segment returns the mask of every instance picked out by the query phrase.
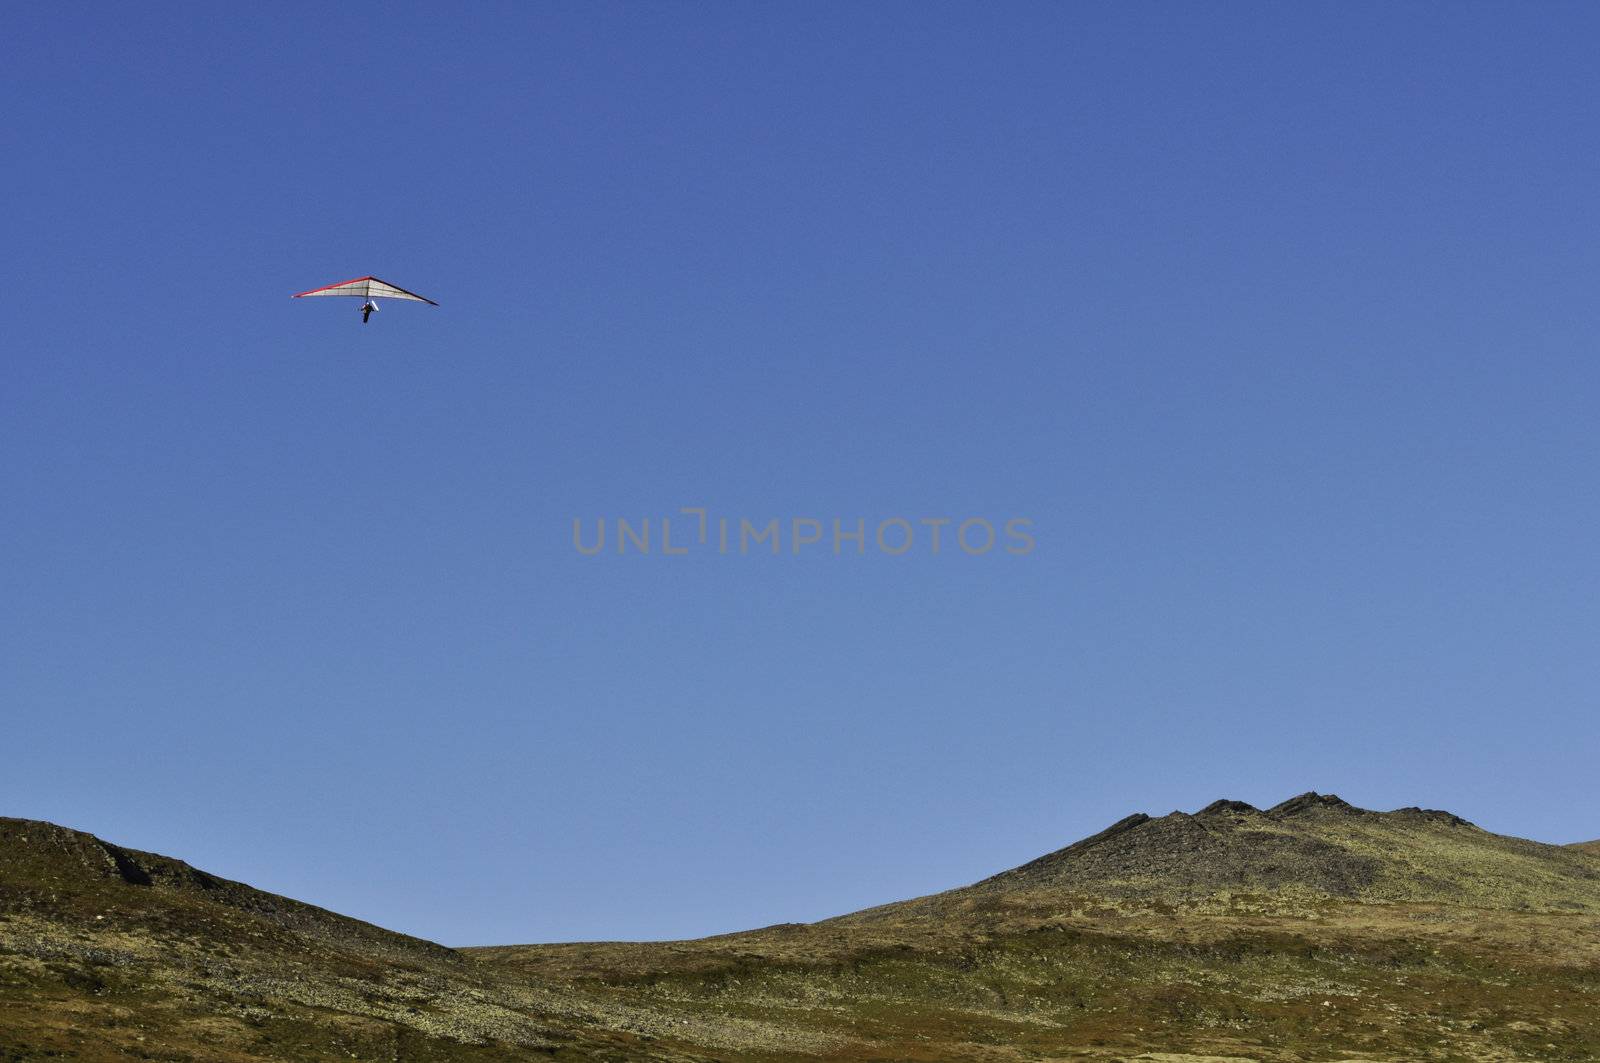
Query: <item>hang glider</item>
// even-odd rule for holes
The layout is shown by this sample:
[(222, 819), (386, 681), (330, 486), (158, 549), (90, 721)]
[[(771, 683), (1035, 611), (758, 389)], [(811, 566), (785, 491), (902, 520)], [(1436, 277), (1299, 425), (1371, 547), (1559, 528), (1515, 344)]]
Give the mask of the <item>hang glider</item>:
[(368, 321), (371, 314), (379, 309), (376, 300), (382, 298), (422, 302), (435, 306), (439, 305), (432, 300), (372, 276), (367, 276), (295, 294), (292, 298), (329, 296), (359, 297), (365, 299), (362, 307), (363, 323)]

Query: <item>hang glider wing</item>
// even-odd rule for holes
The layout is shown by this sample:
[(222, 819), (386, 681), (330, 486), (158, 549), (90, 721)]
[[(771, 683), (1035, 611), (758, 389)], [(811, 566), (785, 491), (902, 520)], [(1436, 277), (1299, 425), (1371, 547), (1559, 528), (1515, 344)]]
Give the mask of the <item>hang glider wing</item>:
[(366, 299), (381, 298), (418, 301), (438, 306), (434, 301), (372, 276), (367, 276), (295, 294), (294, 298), (318, 296), (346, 296)]

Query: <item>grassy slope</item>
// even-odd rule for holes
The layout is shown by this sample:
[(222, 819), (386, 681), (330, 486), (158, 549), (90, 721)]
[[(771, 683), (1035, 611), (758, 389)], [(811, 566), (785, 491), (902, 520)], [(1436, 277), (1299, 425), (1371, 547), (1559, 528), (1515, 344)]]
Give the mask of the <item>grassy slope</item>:
[(1600, 1059), (1600, 854), (1498, 837), (1436, 812), (1365, 813), (1320, 798), (1263, 812), (1226, 803), (1195, 815), (1140, 819), (977, 885), (807, 926), (789, 925), (691, 942), (519, 946), (451, 952), (48, 825), (0, 820), (0, 1043), (28, 1060), (49, 1049), (77, 1059), (508, 1059), (559, 1058), (780, 1060), (1123, 1059), (1154, 1051), (1273, 1060)]

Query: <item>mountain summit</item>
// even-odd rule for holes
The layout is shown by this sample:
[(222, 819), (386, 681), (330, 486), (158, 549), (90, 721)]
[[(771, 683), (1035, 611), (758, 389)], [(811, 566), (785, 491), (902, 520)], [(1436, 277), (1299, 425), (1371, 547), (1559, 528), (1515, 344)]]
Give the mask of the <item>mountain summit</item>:
[(1494, 908), (1600, 911), (1600, 880), (1591, 861), (1568, 848), (1490, 833), (1449, 812), (1409, 807), (1383, 813), (1357, 808), (1336, 796), (1307, 792), (1262, 811), (1242, 801), (1218, 800), (1191, 814), (1177, 811), (1156, 819), (1142, 813), (1126, 817), (1101, 832), (975, 885), (972, 890), (1013, 892), (1055, 888), (1091, 892), (1113, 897), (1179, 900), (1228, 893), (1272, 893), (1294, 890), (1372, 901), (1440, 902)]

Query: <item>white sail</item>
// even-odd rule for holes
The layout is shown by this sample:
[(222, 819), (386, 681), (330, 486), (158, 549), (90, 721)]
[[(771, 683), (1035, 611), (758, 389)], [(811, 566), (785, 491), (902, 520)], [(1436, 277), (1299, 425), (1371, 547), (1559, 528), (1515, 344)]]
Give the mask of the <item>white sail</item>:
[(367, 276), (295, 294), (293, 298), (321, 296), (346, 296), (366, 299), (383, 298), (418, 301), (437, 306), (438, 304), (432, 300), (372, 276)]

